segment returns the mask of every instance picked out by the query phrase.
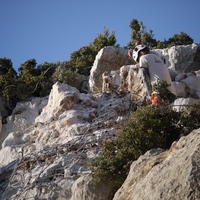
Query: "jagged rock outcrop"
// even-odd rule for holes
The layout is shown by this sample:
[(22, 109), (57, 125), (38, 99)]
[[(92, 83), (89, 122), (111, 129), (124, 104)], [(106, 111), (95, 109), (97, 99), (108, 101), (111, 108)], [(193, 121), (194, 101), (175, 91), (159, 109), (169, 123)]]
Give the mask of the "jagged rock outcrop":
[[(92, 93), (85, 94), (67, 84), (55, 83), (48, 97), (31, 99), (26, 102), (19, 102), (11, 115), (7, 118), (6, 122), (2, 127), (1, 136), (4, 140), (0, 152), (0, 199), (31, 199), (84, 200), (110, 200), (114, 197), (115, 186), (103, 181), (99, 187), (93, 187), (92, 178), (86, 163), (98, 156), (102, 148), (103, 141), (115, 138), (119, 133), (118, 126), (129, 118), (129, 113), (138, 106), (137, 102), (143, 95), (143, 87), (140, 73), (137, 66), (133, 63), (132, 59), (127, 57), (127, 50), (115, 47), (107, 47), (99, 51), (91, 71), (90, 84)], [(199, 147), (199, 130), (186, 137), (182, 137), (169, 151), (157, 150), (151, 150), (131, 165), (139, 173), (130, 174), (121, 189), (116, 193), (115, 198), (124, 200), (135, 195), (131, 192), (131, 185), (137, 191), (138, 199), (145, 199), (147, 195), (152, 193), (152, 186), (157, 189), (155, 196), (163, 189), (163, 194), (169, 194), (168, 199), (173, 198), (173, 191), (177, 195), (175, 199), (182, 197), (179, 190), (185, 188), (185, 195), (191, 190), (188, 200), (199, 195), (195, 180), (199, 181), (198, 171), (199, 167), (199, 159), (198, 155)], [(198, 58), (197, 54), (199, 46), (193, 45), (171, 48), (171, 54), (163, 54), (170, 64), (175, 86), (178, 90), (178, 98), (171, 106), (175, 109), (182, 109), (186, 105), (199, 102), (199, 87)], [(185, 69), (178, 53), (172, 53), (173, 48), (176, 52), (191, 51), (188, 57), (183, 59), (187, 62)], [(177, 181), (171, 181), (173, 171), (182, 173), (180, 177), (184, 177), (185, 183), (178, 187), (180, 180), (177, 176)], [(142, 188), (138, 188), (145, 185), (147, 189), (142, 196)], [(156, 181), (161, 181), (164, 186), (159, 188)], [(193, 66), (192, 71), (187, 71), (189, 66)], [(159, 177), (166, 179), (166, 185)], [(180, 64), (183, 71), (179, 73)], [(173, 183), (174, 187), (169, 184)]]
[(195, 200), (200, 199), (200, 156), (200, 129), (195, 130), (189, 135), (185, 137), (181, 137), (179, 141), (173, 143), (171, 148), (167, 151), (165, 151), (158, 149), (148, 151), (145, 155), (141, 156), (138, 160), (132, 163), (129, 174), (122, 186), (117, 192), (112, 200), (136, 200), (140, 199), (157, 200), (167, 200), (171, 199), (180, 200)]
[(69, 110), (70, 110), (74, 103), (75, 104), (79, 99), (80, 93), (77, 89), (66, 84), (60, 84), (57, 82), (58, 83), (54, 84), (51, 92), (49, 96), (48, 102), (47, 106), (43, 109), (41, 114), (35, 119), (35, 123), (43, 123), (41, 124), (49, 123), (54, 120), (57, 120), (58, 118), (64, 111)]
[(120, 47), (107, 46), (109, 47), (105, 47), (99, 51), (97, 55), (94, 63), (90, 72), (89, 84), (90, 90), (93, 93), (101, 93), (102, 91), (102, 74), (107, 71), (109, 74), (111, 71), (115, 71), (120, 69), (123, 65), (127, 65), (134, 64), (134, 62), (132, 58), (128, 57), (128, 49), (118, 48)]
[[(25, 130), (32, 126), (34, 122), (36, 117), (41, 113), (43, 107), (47, 104), (48, 98), (49, 97), (44, 97), (46, 98), (34, 98), (29, 100), (29, 101), (23, 102), (19, 102), (16, 106), (12, 112), (12, 114), (6, 118), (6, 122), (3, 124), (1, 133), (0, 134), (0, 142), (2, 139), (2, 141), (7, 137), (9, 133), (13, 133), (9, 136), (10, 138), (8, 143), (8, 139), (3, 145), (7, 143), (14, 145), (18, 145), (20, 140), (22, 143), (22, 139), (18, 139), (24, 134)], [(0, 148), (1, 150), (1, 145)]]
[(114, 197), (112, 196), (115, 194), (110, 191), (115, 191), (115, 185), (107, 183), (108, 182), (102, 182), (98, 184), (98, 187), (94, 185), (92, 177), (90, 175), (86, 175), (81, 177), (76, 180), (72, 187), (72, 196), (70, 200), (80, 200), (78, 199), (85, 200), (110, 200)]
[[(102, 200), (104, 200), (112, 194), (112, 186), (105, 186), (105, 183), (101, 186), (107, 188), (107, 193), (101, 191), (97, 188), (93, 188), (89, 187), (90, 179), (84, 179), (84, 176), (90, 172), (86, 164), (89, 160), (97, 156), (102, 146), (104, 140), (116, 137), (118, 133), (117, 125), (121, 122), (127, 119), (127, 115), (131, 109), (133, 105), (130, 99), (130, 95), (120, 96), (115, 95), (111, 96), (107, 95), (93, 96), (89, 94), (81, 94), (74, 88), (65, 84), (56, 83), (53, 87), (48, 99), (48, 103), (44, 107), (39, 115), (35, 117), (35, 122), (28, 128), (22, 132), (10, 132), (3, 143), (1, 153), (8, 156), (0, 156), (0, 169), (6, 170), (10, 162), (15, 162), (15, 170), (11, 178), (3, 181), (0, 196), (2, 198), (32, 198), (36, 196), (49, 199), (71, 199), (75, 200), (77, 196), (83, 195), (81, 199), (97, 199), (101, 192)], [(85, 183), (81, 186), (89, 189), (88, 195), (82, 192), (78, 182)], [(18, 187), (12, 187), (12, 182), (18, 183)], [(27, 110), (20, 108), (25, 112)], [(7, 170), (10, 174), (12, 171)], [(9, 185), (7, 186), (9, 180)]]
[[(194, 72), (200, 70), (200, 45), (194, 44), (190, 45), (186, 45), (176, 46), (170, 48), (153, 50), (152, 53), (158, 54), (166, 63), (170, 71), (171, 77), (174, 82), (177, 91), (182, 91), (178, 93), (178, 97), (184, 97), (181, 95), (187, 96), (193, 92), (188, 91), (188, 85), (183, 85), (186, 83), (179, 84), (175, 82), (179, 82), (188, 77), (198, 75)], [(116, 70), (120, 71), (120, 86), (124, 84), (124, 80), (127, 82), (130, 77), (128, 74), (129, 69), (133, 69), (137, 67), (132, 59), (127, 56), (127, 50), (122, 48), (116, 47), (104, 47), (97, 55), (95, 61), (91, 70), (91, 74), (89, 80), (89, 85), (91, 92), (95, 93), (99, 93), (104, 92), (102, 82), (103, 84), (102, 74), (106, 71), (108, 77), (112, 70)], [(135, 79), (135, 83), (140, 83), (140, 84), (135, 84), (133, 88), (133, 84), (128, 88), (130, 92), (135, 93), (135, 88), (139, 88), (141, 86), (140, 75), (136, 75), (139, 77)], [(112, 74), (110, 74), (111, 81), (110, 85), (115, 85), (116, 89), (116, 84), (114, 83), (112, 84)], [(199, 90), (199, 86), (195, 87), (195, 91)], [(137, 94), (142, 96), (143, 92), (141, 90), (141, 94)], [(123, 70), (119, 70), (123, 65)], [(182, 73), (182, 76), (180, 77), (179, 73)], [(195, 94), (197, 97), (200, 94)], [(130, 91), (132, 87), (133, 91)], [(199, 83), (199, 76), (198, 78), (197, 77)], [(176, 78), (177, 74), (179, 76)], [(127, 77), (126, 74), (126, 70), (127, 72)], [(193, 73), (186, 73), (191, 72)]]
[(200, 51), (200, 45), (198, 44), (194, 44), (194, 43), (190, 45), (185, 45), (175, 46), (168, 48), (164, 49), (160, 49), (154, 50), (155, 52), (156, 53), (160, 55), (166, 61), (166, 65), (171, 69), (178, 72), (179, 73), (184, 72), (188, 72), (195, 71), (200, 69), (199, 62), (200, 64), (200, 55), (199, 57)]
[(179, 98), (175, 100), (171, 105), (172, 106), (174, 110), (179, 111), (184, 110), (182, 109), (186, 109), (184, 108), (189, 105), (200, 104), (200, 99), (188, 98)]

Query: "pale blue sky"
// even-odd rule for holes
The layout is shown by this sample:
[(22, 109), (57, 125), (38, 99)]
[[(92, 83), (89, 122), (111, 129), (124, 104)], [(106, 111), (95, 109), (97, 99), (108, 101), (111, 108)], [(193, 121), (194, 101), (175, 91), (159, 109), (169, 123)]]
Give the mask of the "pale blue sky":
[(131, 31), (129, 24), (133, 18), (143, 22), (147, 29), (152, 29), (154, 34), (154, 38), (161, 40), (167, 39), (175, 34), (179, 34), (182, 30), (193, 38), (195, 43), (200, 43), (200, 24), (199, 19), (200, 0), (153, 0), (149, 1), (145, 0), (141, 1), (135, 0), (56, 0), (0, 0), (0, 58), (5, 57), (11, 59), (16, 70), (26, 61), (33, 58), (37, 60), (37, 64), (41, 64), (45, 62), (61, 62), (69, 60), (71, 53), (88, 44), (94, 40), (98, 33), (103, 33), (104, 27), (108, 28), (110, 32), (114, 31), (116, 36), (117, 42), (121, 47), (126, 46), (130, 39)]

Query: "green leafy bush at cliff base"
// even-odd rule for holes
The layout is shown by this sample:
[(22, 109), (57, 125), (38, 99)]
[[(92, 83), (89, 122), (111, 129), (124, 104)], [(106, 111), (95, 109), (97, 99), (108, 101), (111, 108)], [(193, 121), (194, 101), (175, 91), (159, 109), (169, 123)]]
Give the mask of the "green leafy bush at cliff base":
[(89, 163), (94, 178), (97, 182), (101, 180), (108, 180), (120, 186), (124, 181), (128, 174), (131, 163), (138, 158), (147, 151), (154, 148), (159, 148), (168, 149), (175, 140), (179, 139), (180, 135), (184, 133), (188, 134), (187, 130), (191, 130), (190, 126), (194, 126), (194, 123), (186, 123), (193, 118), (191, 114), (195, 113), (195, 117), (197, 117), (198, 121), (195, 121), (196, 129), (200, 124), (200, 105), (190, 108), (191, 111), (186, 110), (179, 112), (174, 111), (168, 106), (157, 107), (155, 106), (143, 106), (131, 114), (129, 121), (121, 127), (121, 134), (115, 139), (110, 141), (106, 141), (103, 146), (103, 149), (99, 157)]

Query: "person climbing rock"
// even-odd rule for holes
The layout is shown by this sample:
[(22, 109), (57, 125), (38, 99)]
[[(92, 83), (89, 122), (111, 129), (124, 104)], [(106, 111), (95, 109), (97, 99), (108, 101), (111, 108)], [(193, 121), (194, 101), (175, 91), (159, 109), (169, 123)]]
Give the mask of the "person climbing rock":
[(151, 95), (150, 100), (152, 105), (159, 106), (160, 106), (161, 103), (159, 97), (159, 93), (157, 92), (153, 92)]
[(150, 52), (149, 48), (145, 45), (140, 43), (133, 48), (135, 49), (131, 49), (128, 51), (128, 55), (132, 57), (139, 65), (140, 70), (141, 68), (142, 73), (143, 83), (146, 91), (146, 95), (149, 97), (151, 96), (152, 88), (153, 85), (158, 83), (158, 81), (160, 81), (165, 80), (169, 86), (168, 89), (175, 97), (176, 93), (175, 88), (173, 84), (167, 67), (163, 62), (161, 58), (155, 54), (150, 53)]

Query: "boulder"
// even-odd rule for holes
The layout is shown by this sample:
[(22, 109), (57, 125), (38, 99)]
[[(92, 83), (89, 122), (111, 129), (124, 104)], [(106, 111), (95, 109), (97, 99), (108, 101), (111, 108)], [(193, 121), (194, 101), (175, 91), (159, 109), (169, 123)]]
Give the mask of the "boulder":
[[(2, 130), (0, 134), (0, 143), (1, 145), (3, 141), (9, 134), (10, 133), (18, 135), (17, 133), (21, 133), (21, 137), (27, 128), (28, 129), (32, 126), (34, 125), (35, 120), (40, 114), (44, 106), (46, 106), (48, 99), (48, 97), (43, 97), (45, 98), (33, 98), (23, 102), (18, 102), (11, 115), (7, 117), (2, 127)], [(13, 137), (14, 139), (14, 136), (10, 136), (8, 137)], [(13, 141), (16, 139), (12, 140)]]
[(156, 149), (148, 151), (148, 152), (140, 157), (137, 161), (133, 162), (130, 168), (130, 171), (125, 181), (122, 186), (117, 192), (112, 200), (133, 200), (144, 199), (153, 200), (186, 199), (200, 199), (200, 188), (199, 190), (200, 174), (200, 129), (194, 131), (186, 137), (181, 137), (178, 142), (174, 142), (172, 146), (169, 150), (164, 152), (160, 149)]
[(107, 200), (112, 199), (112, 198), (114, 194), (110, 191), (114, 191), (115, 185), (106, 183), (107, 182), (102, 182), (98, 184), (98, 188), (96, 185), (95, 187), (94, 181), (90, 175), (84, 175), (76, 180), (72, 186), (72, 198), (71, 196), (70, 200)]
[(53, 120), (57, 119), (65, 110), (69, 110), (72, 106), (72, 105), (78, 101), (80, 93), (75, 87), (71, 87), (70, 85), (64, 84), (58, 82), (54, 84), (52, 89), (50, 93), (47, 105), (43, 108), (42, 113), (35, 119), (35, 123), (43, 123), (50, 122)]
[(190, 96), (195, 98), (199, 98), (200, 86), (200, 77), (196, 76), (191, 76), (187, 78), (181, 81), (186, 84), (189, 89), (189, 94)]
[(181, 110), (186, 108), (187, 106), (196, 104), (200, 104), (200, 99), (195, 99), (190, 97), (188, 98), (177, 98), (171, 105), (173, 109), (177, 111), (181, 111)]
[(128, 56), (128, 49), (121, 48), (112, 46), (108, 46), (101, 49), (96, 56), (95, 60), (90, 72), (89, 85), (90, 91), (93, 93), (101, 93), (102, 91), (102, 75), (106, 70), (109, 74), (111, 71), (118, 70), (119, 70), (121, 66), (126, 65), (132, 64), (134, 63), (133, 59)]
[(198, 44), (194, 44), (194, 43), (190, 45), (186, 45), (174, 46), (169, 48), (163, 49), (158, 49), (154, 50), (155, 53), (159, 55), (166, 61), (166, 65), (171, 69), (177, 71), (178, 73), (185, 72), (189, 72), (193, 71), (198, 70), (200, 69), (200, 64), (199, 66), (200, 60), (200, 45)]

